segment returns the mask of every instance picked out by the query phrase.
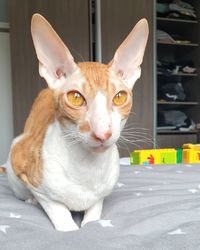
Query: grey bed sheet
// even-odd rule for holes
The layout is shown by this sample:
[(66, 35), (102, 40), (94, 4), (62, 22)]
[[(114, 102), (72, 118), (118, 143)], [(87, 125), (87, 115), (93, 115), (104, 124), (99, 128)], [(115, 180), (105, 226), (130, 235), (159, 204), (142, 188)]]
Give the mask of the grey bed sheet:
[[(167, 249), (180, 250), (200, 249), (200, 165), (163, 165), (161, 166), (121, 166), (121, 171), (120, 178), (113, 192), (105, 201), (101, 220), (97, 222), (88, 223), (85, 227), (77, 231), (64, 233), (55, 231), (48, 218), (39, 205), (35, 205), (27, 204), (15, 198), (8, 185), (6, 174), (0, 174), (0, 250), (37, 250), (42, 249), (55, 250), (65, 249), (74, 250), (86, 250), (129, 249), (154, 249), (163, 250)], [(81, 214), (74, 214), (75, 220), (80, 223)]]

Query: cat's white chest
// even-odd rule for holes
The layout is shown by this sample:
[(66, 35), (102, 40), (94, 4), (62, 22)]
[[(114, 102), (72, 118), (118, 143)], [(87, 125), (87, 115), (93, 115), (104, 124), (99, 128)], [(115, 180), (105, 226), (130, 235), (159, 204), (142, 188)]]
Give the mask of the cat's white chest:
[(68, 146), (67, 147), (65, 139), (60, 135), (59, 127), (55, 124), (51, 124), (47, 132), (43, 149), (43, 182), (37, 191), (44, 193), (52, 199), (63, 203), (71, 210), (79, 211), (87, 209), (100, 199), (106, 196), (110, 193), (118, 178), (119, 172), (119, 158), (117, 149), (115, 145), (107, 152), (103, 153), (95, 154), (85, 150), (80, 145)]

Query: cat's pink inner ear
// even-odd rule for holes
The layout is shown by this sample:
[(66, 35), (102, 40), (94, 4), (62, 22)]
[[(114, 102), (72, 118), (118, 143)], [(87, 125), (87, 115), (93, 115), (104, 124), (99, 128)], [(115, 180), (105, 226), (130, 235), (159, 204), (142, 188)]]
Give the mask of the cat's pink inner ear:
[(141, 71), (140, 65), (142, 64), (145, 49), (147, 42), (149, 32), (148, 23), (146, 19), (143, 19), (138, 22), (130, 33), (124, 41), (119, 47), (116, 52), (112, 60), (109, 64), (112, 70), (114, 70), (116, 74), (124, 79), (127, 84), (129, 88), (132, 88), (136, 80), (140, 77)]
[(55, 88), (58, 86), (55, 86), (59, 79), (63, 76), (67, 76), (73, 73), (77, 68), (77, 66), (71, 54), (68, 49), (57, 34), (52, 27), (45, 18), (38, 14), (34, 14), (32, 18), (31, 27), (31, 31), (34, 44), (36, 52), (40, 67), (40, 75), (45, 78), (50, 88)]

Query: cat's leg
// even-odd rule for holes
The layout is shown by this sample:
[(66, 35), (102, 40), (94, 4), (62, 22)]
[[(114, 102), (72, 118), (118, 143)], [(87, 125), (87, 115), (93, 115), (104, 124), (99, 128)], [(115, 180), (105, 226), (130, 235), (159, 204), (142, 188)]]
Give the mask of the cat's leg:
[(100, 200), (87, 210), (85, 211), (83, 220), (81, 224), (81, 227), (83, 227), (86, 223), (99, 220), (100, 219), (103, 205), (103, 199)]
[(34, 192), (34, 195), (37, 200), (43, 208), (47, 214), (54, 226), (56, 230), (61, 231), (65, 231), (63, 232), (78, 230), (79, 228), (74, 221), (72, 217), (71, 213), (65, 205), (63, 204), (52, 200), (43, 195), (38, 194)]

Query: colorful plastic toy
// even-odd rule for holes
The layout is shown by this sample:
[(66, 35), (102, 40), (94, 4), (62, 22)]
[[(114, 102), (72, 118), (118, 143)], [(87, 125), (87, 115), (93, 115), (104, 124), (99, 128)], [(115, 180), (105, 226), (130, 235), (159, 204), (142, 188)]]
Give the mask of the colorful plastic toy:
[(170, 148), (168, 149), (161, 149), (143, 150), (136, 150), (130, 153), (130, 157), (131, 165), (134, 164), (142, 165), (157, 164), (176, 164), (177, 162), (177, 150), (173, 149), (174, 148)]
[(185, 163), (200, 163), (200, 144), (184, 144), (182, 148), (183, 148), (182, 154), (183, 154), (182, 158), (182, 162)]
[(160, 149), (140, 150), (136, 150), (131, 152), (130, 155), (130, 161), (131, 165), (139, 165), (160, 164), (174, 164), (183, 162), (184, 163), (200, 163), (200, 144), (183, 144), (182, 149), (176, 149), (172, 148)]

